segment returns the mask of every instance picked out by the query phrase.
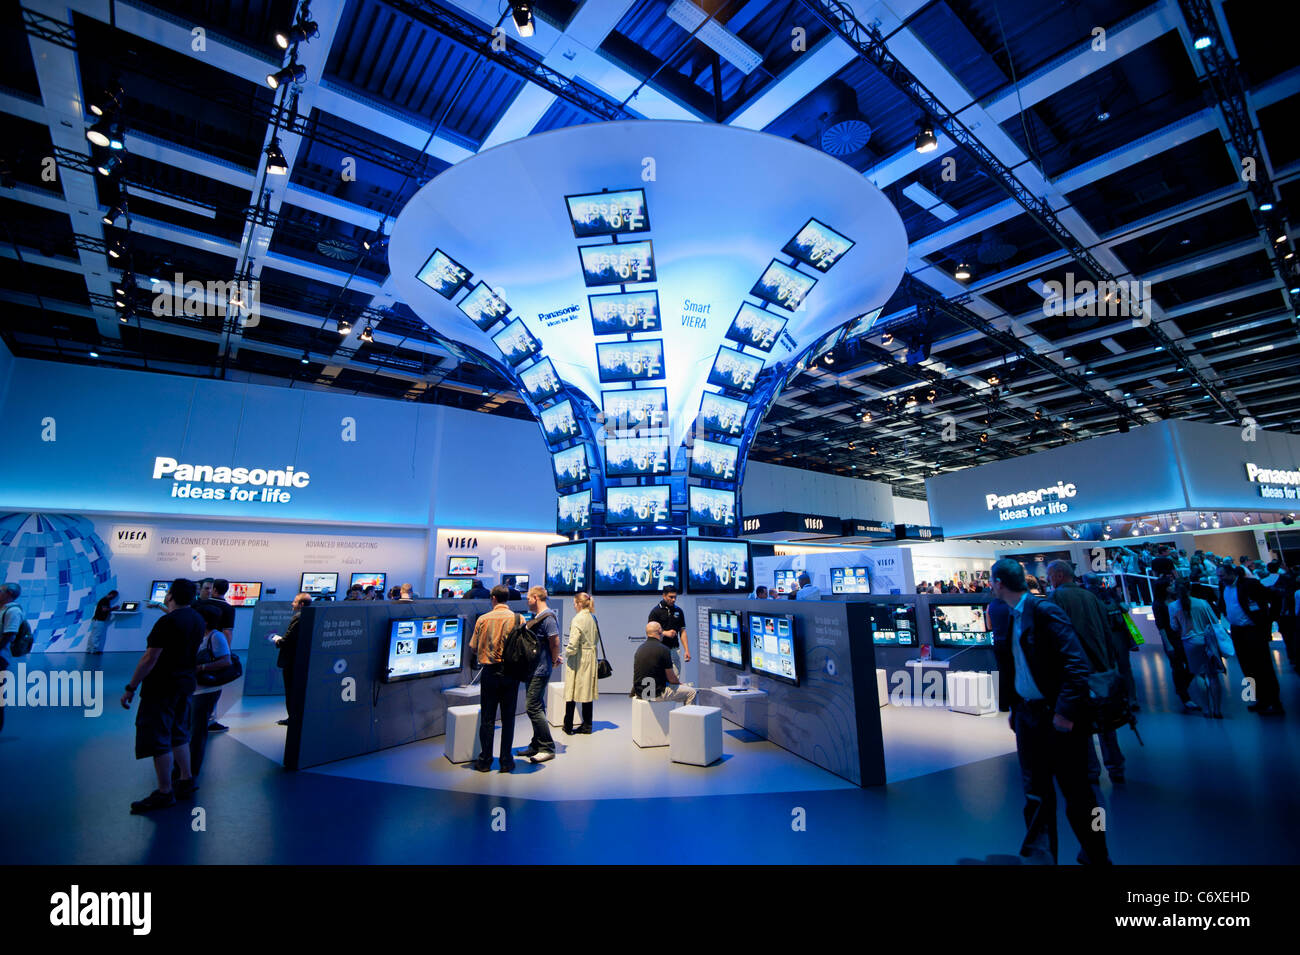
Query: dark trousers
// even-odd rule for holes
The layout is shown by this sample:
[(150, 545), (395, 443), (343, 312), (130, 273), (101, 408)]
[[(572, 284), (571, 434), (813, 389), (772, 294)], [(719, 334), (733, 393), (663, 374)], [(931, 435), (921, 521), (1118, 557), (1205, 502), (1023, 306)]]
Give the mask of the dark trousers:
[(1279, 621), (1279, 630), (1284, 642), (1289, 662), (1294, 666), (1300, 665), (1300, 647), (1297, 638), (1300, 633), (1300, 619), (1293, 615), (1282, 617)]
[(1185, 653), (1180, 637), (1175, 633), (1165, 631), (1163, 640), (1165, 652), (1170, 665), (1176, 693), (1180, 700), (1185, 703), (1190, 701), (1189, 689), (1192, 679)]
[(197, 779), (204, 757), (208, 735), (208, 726), (222, 691), (192, 695), (192, 725), (190, 747), (191, 774), (193, 778)]
[[(1095, 738), (1101, 749), (1101, 756), (1109, 776), (1124, 778), (1125, 759), (1121, 750), (1115, 729), (1095, 734)], [(1090, 738), (1087, 748), (1089, 779), (1093, 782), (1099, 782), (1101, 765), (1097, 756), (1097, 748)]]
[(1280, 689), (1270, 647), (1270, 633), (1267, 627), (1231, 625), (1230, 631), (1236, 654), (1244, 676), (1253, 681), (1255, 690), (1255, 699), (1260, 709), (1280, 704)]
[(282, 678), (285, 691), (286, 709), (290, 720), (294, 717), (295, 710), (292, 683), (293, 678), (292, 669), (292, 663), (282, 668)]
[(1092, 739), (1085, 728), (1063, 733), (1053, 726), (1053, 709), (1039, 702), (1016, 702), (1014, 711), (1016, 742), (1026, 800), (1024, 812), (1027, 832), (1020, 851), (1023, 856), (1049, 853), (1054, 864), (1058, 857), (1056, 786), (1061, 787), (1067, 819), (1090, 864), (1109, 862), (1104, 832), (1093, 828), (1096, 802), (1087, 774), (1087, 751)]
[(501, 664), (489, 664), (483, 668), (480, 684), (480, 744), (481, 750), (480, 759), (490, 763), (492, 757), (495, 722), (499, 710), (502, 723), (501, 743), (499, 752), (501, 763), (508, 764), (513, 762), (512, 750), (519, 681), (510, 678), (505, 675)]
[[(593, 713), (593, 702), (581, 702), (582, 712), (582, 720), (581, 729), (589, 731), (592, 727)], [(564, 721), (564, 730), (573, 732), (576, 701), (566, 701)]]
[(555, 752), (555, 745), (545, 711), (545, 695), (551, 672), (548, 668), (545, 672), (535, 674), (529, 682), (526, 691), (526, 712), (532, 724), (533, 736), (530, 745), (540, 751)]

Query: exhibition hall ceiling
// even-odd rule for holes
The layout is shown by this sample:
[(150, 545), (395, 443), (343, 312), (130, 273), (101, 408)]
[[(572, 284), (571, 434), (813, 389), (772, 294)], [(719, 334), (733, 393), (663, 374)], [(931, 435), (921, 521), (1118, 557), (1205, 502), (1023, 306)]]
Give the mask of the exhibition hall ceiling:
[[(869, 333), (846, 339), (791, 381), (769, 412), (750, 459), (887, 481), (902, 495), (921, 496), (924, 477), (1169, 417), (1224, 424), (1250, 417), (1267, 429), (1296, 430), (1298, 285), (1289, 216), (1300, 192), (1300, 53), (1293, 42), (1298, 8), (1236, 0), (1097, 1), (1046, 4), (1039, 0), (853, 0), (537, 0), (532, 37), (519, 37), (506, 0), (311, 0), (309, 36), (276, 43), (303, 11), (288, 0), (27, 0), (0, 8), (6, 134), (0, 142), (1, 336), (17, 356), (379, 395), (531, 418), (509, 384), (430, 328), (405, 301), (390, 271), (386, 237), (410, 197), (449, 168), (501, 143), (574, 125), (612, 120), (682, 120), (760, 130), (820, 149), (875, 184), (896, 208), (908, 235), (907, 273)], [(1122, 280), (1117, 308), (1087, 285), (1098, 278)], [(495, 185), (504, 195), (546, 187), (523, 174)], [(773, 170), (766, 191), (800, 189)]]

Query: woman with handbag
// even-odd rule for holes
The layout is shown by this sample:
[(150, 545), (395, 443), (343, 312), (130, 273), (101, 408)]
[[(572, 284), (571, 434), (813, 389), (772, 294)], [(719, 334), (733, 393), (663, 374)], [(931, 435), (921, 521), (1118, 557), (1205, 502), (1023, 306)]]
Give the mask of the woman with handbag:
[(1171, 625), (1180, 635), (1190, 673), (1200, 681), (1207, 701), (1206, 717), (1222, 719), (1222, 688), (1221, 675), (1227, 671), (1222, 659), (1225, 648), (1221, 645), (1218, 617), (1208, 602), (1198, 597), (1191, 596), (1189, 585), (1181, 580), (1175, 590), (1176, 600), (1171, 613)]
[(220, 679), (216, 674), (233, 666), (231, 651), (224, 633), (220, 628), (222, 621), (220, 610), (217, 606), (199, 605), (198, 610), (204, 621), (206, 632), (197, 652), (195, 671), (197, 686), (191, 697), (192, 728), (190, 742), (191, 779), (188, 786), (176, 789), (178, 796), (192, 794), (197, 788), (197, 780), (204, 757), (210, 722), (221, 694), (221, 683), (211, 682)]
[[(593, 703), (598, 695), (598, 667), (597, 648), (599, 640), (598, 625), (592, 613), (593, 601), (589, 594), (582, 592), (574, 596), (575, 615), (571, 623), (570, 632), (564, 655), (564, 688), (565, 710), (563, 730), (566, 735), (592, 733)], [(575, 706), (578, 702), (582, 704), (582, 724), (574, 729)]]

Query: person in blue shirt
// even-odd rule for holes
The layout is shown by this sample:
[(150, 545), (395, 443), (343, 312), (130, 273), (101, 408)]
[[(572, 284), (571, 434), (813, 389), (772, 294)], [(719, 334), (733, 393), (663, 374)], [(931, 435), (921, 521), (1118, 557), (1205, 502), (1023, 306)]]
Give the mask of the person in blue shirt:
[(796, 600), (821, 600), (821, 593), (820, 589), (814, 586), (808, 572), (801, 572), (798, 581), (799, 587), (794, 598)]

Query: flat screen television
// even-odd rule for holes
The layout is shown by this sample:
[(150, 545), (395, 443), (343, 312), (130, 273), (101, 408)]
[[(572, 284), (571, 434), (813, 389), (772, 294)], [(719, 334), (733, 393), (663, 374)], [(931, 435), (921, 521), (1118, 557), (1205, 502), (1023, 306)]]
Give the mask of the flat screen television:
[(473, 578), (439, 578), (436, 589), (440, 599), (444, 591), (450, 591), (453, 598), (463, 598), (473, 585)]
[(718, 593), (747, 594), (750, 590), (751, 568), (749, 542), (742, 540), (687, 537), (686, 542), (687, 566), (687, 591), (693, 593)]
[(756, 385), (758, 376), (764, 365), (763, 359), (755, 355), (747, 355), (726, 346), (720, 346), (707, 379), (709, 384), (746, 394), (752, 393)]
[(766, 311), (750, 303), (743, 303), (724, 336), (728, 339), (764, 352), (770, 352), (787, 324), (788, 319), (775, 313)]
[(230, 581), (225, 600), (233, 607), (254, 607), (260, 598), (263, 584), (259, 582)]
[(910, 647), (918, 645), (918, 637), (916, 608), (914, 604), (875, 603), (867, 605), (872, 629), (873, 643), (879, 646), (901, 646)]
[(465, 619), (459, 616), (442, 616), (391, 621), (389, 649), (386, 667), (381, 673), (381, 680), (388, 683), (458, 672), (462, 667), (463, 648), (467, 642)]
[(774, 573), (774, 588), (776, 593), (781, 594), (789, 594), (794, 592), (797, 582), (799, 572), (795, 570), (776, 570)]
[(508, 304), (489, 287), (484, 283), (480, 282), (472, 288), (470, 292), (457, 303), (457, 307), (482, 331), (486, 331), (499, 321), (504, 320), (510, 311)]
[(382, 572), (378, 573), (357, 572), (350, 575), (350, 587), (360, 587), (364, 588), (372, 586), (379, 592), (384, 592), (386, 587), (386, 573)]
[(821, 272), (827, 272), (856, 243), (815, 219), (811, 218), (783, 248), (783, 252)]
[(588, 295), (594, 335), (605, 335), (660, 331), (662, 327), (657, 290)]
[(652, 241), (646, 240), (606, 244), (578, 247), (585, 283), (589, 287), (654, 282), (656, 278)]
[(552, 454), (554, 472), (557, 488), (562, 489), (587, 482), (590, 477), (585, 445), (579, 444), (569, 449)]
[(566, 535), (591, 529), (591, 503), (592, 493), (589, 489), (572, 494), (559, 495), (557, 507), (557, 533)]
[(844, 332), (844, 328), (837, 328), (824, 336), (814, 345), (809, 354), (809, 362), (815, 362), (832, 349), (839, 343)]
[(530, 585), (530, 575), (526, 573), (503, 573), (501, 579), (502, 584), (508, 587), (512, 586), (525, 595)]
[(800, 647), (795, 617), (788, 615), (749, 613), (748, 618), (748, 630), (750, 646), (750, 667), (754, 672), (798, 687), (802, 673)]
[(699, 425), (703, 430), (717, 432), (734, 438), (743, 434), (749, 406), (747, 402), (711, 392), (704, 392), (701, 402), (699, 417)]
[(585, 238), (597, 236), (631, 234), (649, 231), (650, 227), (644, 190), (639, 188), (616, 191), (565, 196), (565, 198), (575, 238)]
[(172, 585), (173, 580), (156, 580), (151, 583), (148, 602), (161, 604), (165, 599)]
[(339, 573), (335, 572), (302, 572), (299, 591), (314, 595), (336, 594), (337, 590)]
[(417, 273), (416, 278), (449, 301), (470, 280), (471, 274), (466, 268), (437, 248)]
[(544, 584), (549, 594), (572, 595), (587, 590), (588, 582), (589, 547), (586, 541), (547, 545), (545, 557), (545, 579)]
[(481, 565), (481, 558), (477, 556), (449, 556), (447, 575), (451, 577), (474, 577), (479, 573)]
[(613, 478), (668, 475), (671, 471), (669, 457), (669, 439), (664, 437), (610, 437), (605, 440), (605, 476)]
[(719, 481), (735, 481), (739, 448), (733, 445), (729, 445), (697, 438), (692, 449), (689, 470), (690, 476)]
[(549, 358), (542, 358), (533, 365), (519, 373), (521, 382), (527, 395), (534, 403), (539, 405), (553, 397), (560, 392), (562, 385)]
[(773, 259), (750, 291), (751, 295), (790, 311), (797, 311), (807, 295), (816, 283), (816, 279)]
[(666, 523), (669, 518), (671, 489), (665, 485), (646, 485), (633, 487), (608, 487), (606, 491), (606, 513), (605, 522), (607, 526), (630, 526)]
[(849, 323), (843, 335), (843, 340), (848, 341), (869, 333), (880, 316), (882, 309), (878, 308), (861, 316)]
[(937, 604), (931, 603), (930, 612), (934, 646), (960, 648), (975, 646), (993, 646), (993, 634), (987, 620), (987, 604)]
[(710, 610), (708, 614), (709, 638), (709, 653), (712, 662), (738, 669), (744, 669), (744, 649), (746, 644), (741, 615), (735, 611)]
[(570, 399), (565, 399), (541, 411), (540, 420), (546, 441), (553, 446), (575, 438), (579, 435), (580, 430)]
[(722, 490), (693, 486), (688, 487), (688, 523), (697, 526), (730, 527), (735, 525), (736, 517), (736, 492), (732, 490)]
[(648, 388), (608, 391), (602, 391), (602, 422), (606, 432), (619, 433), (666, 428), (668, 424), (667, 417), (667, 391), (663, 388)]
[(831, 590), (832, 594), (871, 594), (869, 568), (865, 567), (830, 567)]
[(663, 342), (659, 339), (648, 340), (596, 343), (599, 380), (603, 383), (660, 379), (664, 377)]
[(516, 318), (491, 337), (509, 363), (513, 368), (541, 350), (541, 344), (527, 329), (521, 319)]
[(622, 594), (657, 594), (669, 585), (680, 586), (681, 538), (619, 538), (593, 541), (593, 566), (592, 593), (609, 595)]
[(136, 601), (123, 601), (119, 606), (117, 612), (122, 613), (137, 613), (140, 609), (140, 602)]

